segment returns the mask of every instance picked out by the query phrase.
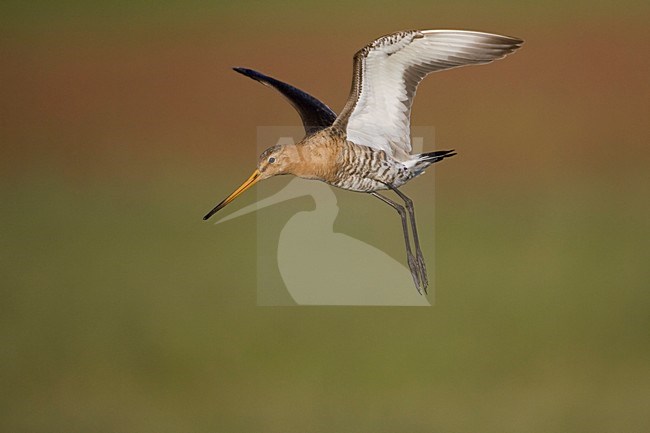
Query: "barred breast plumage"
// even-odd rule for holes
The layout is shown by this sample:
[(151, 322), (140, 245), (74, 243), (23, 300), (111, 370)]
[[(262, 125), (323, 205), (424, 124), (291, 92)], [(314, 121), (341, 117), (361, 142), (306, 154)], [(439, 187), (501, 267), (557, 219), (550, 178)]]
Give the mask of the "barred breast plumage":
[(358, 145), (348, 141), (341, 142), (336, 162), (336, 172), (333, 180), (326, 182), (332, 185), (343, 189), (360, 192), (369, 192), (388, 189), (388, 185), (395, 187), (399, 187), (418, 174), (402, 163), (387, 156), (385, 151), (379, 150), (366, 146)]

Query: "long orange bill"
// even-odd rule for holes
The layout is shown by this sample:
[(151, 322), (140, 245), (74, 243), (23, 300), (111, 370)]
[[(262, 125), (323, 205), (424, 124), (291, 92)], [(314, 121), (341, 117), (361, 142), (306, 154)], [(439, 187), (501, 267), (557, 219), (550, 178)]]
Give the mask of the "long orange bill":
[(250, 177), (239, 187), (231, 194), (210, 211), (210, 212), (203, 217), (203, 220), (207, 220), (213, 215), (228, 204), (245, 191), (258, 182), (261, 173), (256, 169)]

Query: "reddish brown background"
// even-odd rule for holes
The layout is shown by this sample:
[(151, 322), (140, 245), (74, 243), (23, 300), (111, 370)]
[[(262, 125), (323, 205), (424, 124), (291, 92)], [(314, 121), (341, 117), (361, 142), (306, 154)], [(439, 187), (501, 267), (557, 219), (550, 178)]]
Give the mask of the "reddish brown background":
[[(0, 31), (0, 129), (3, 207), (0, 336), (0, 426), (4, 432), (283, 431), (647, 432), (650, 391), (648, 330), (649, 282), (648, 164), (649, 160), (648, 7), (642, 2), (362, 2), (346, 4), (277, 1), (241, 4), (167, 1), (155, 3), (8, 2)], [(436, 167), (435, 236), (423, 242), (425, 251), (435, 251), (436, 307), (428, 309), (320, 308), (255, 308), (255, 216), (217, 227), (201, 222), (203, 213), (247, 176), (256, 162), (256, 126), (296, 124), (299, 119), (282, 98), (229, 70), (233, 65), (256, 68), (312, 92), (338, 112), (349, 90), (352, 53), (376, 36), (404, 28), (468, 28), (519, 36), (527, 41), (520, 53), (492, 65), (437, 74), (420, 87), (412, 124), (435, 126), (438, 148), (456, 148), (460, 155)], [(340, 193), (337, 230), (369, 240), (402, 260), (398, 226), (389, 210), (367, 207), (354, 195)], [(424, 216), (433, 215), (432, 174), (406, 187)], [(251, 193), (238, 206), (254, 201)]]

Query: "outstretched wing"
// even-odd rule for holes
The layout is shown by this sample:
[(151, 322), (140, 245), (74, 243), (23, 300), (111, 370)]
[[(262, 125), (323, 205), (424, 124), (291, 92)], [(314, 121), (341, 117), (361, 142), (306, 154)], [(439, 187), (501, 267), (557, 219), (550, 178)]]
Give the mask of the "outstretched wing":
[(410, 136), (410, 111), (418, 84), (429, 73), (472, 64), (484, 64), (503, 57), (519, 48), (524, 41), (515, 38), (481, 32), (454, 30), (400, 31), (377, 39), (356, 53), (354, 57), (354, 71), (352, 87), (348, 101), (334, 125), (346, 131), (347, 139), (358, 144), (378, 148), (400, 160), (408, 160), (411, 149)]
[(337, 116), (333, 111), (318, 99), (295, 87), (256, 71), (250, 69), (235, 67), (234, 70), (255, 80), (267, 86), (273, 87), (285, 97), (298, 112), (301, 118), (306, 134), (309, 135), (332, 125)]

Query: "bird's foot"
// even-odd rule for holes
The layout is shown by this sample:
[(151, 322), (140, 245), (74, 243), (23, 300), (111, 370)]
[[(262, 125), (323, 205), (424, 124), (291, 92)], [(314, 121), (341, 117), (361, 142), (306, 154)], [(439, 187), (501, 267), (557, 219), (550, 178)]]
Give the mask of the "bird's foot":
[[(423, 273), (418, 260), (409, 252), (407, 256), (408, 265), (412, 275), (415, 286), (417, 290), (421, 295), (426, 293), (426, 289), (427, 285), (425, 272)], [(425, 281), (422, 281), (422, 275), (424, 275)]]
[(424, 258), (421, 252), (421, 251), (418, 250), (416, 254), (417, 258), (417, 262), (419, 266), (420, 276), (420, 282), (421, 280), (423, 290), (426, 295), (427, 292), (427, 288), (429, 283), (427, 274), (426, 265)]

